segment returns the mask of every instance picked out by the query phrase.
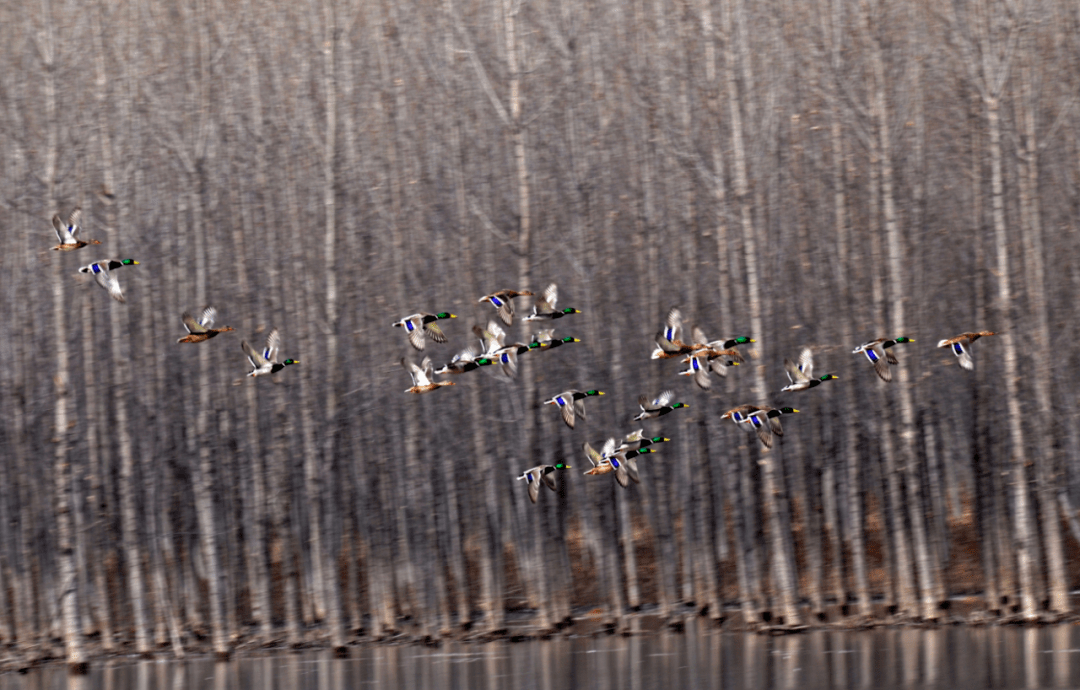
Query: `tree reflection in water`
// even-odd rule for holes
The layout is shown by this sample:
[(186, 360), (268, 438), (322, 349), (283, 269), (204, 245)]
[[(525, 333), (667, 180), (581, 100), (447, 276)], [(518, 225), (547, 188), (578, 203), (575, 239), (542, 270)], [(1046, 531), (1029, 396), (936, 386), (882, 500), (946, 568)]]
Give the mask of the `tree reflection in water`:
[(560, 638), (544, 641), (476, 643), (450, 642), (438, 647), (376, 645), (354, 648), (352, 659), (337, 659), (328, 651), (271, 654), (218, 663), (206, 658), (177, 661), (115, 661), (92, 666), (90, 676), (67, 676), (63, 665), (34, 669), (27, 675), (0, 675), (0, 690), (65, 687), (69, 690), (177, 690), (207, 688), (238, 690), (336, 690), (377, 689), (444, 690), (484, 688), (491, 690), (646, 690), (650, 688), (749, 690), (780, 688), (788, 690), (938, 688), (942, 690), (1077, 687), (1080, 683), (1080, 634), (1076, 626), (1062, 625), (1042, 628), (982, 627), (903, 628), (862, 631), (821, 631), (778, 637), (717, 631), (691, 620), (684, 634)]

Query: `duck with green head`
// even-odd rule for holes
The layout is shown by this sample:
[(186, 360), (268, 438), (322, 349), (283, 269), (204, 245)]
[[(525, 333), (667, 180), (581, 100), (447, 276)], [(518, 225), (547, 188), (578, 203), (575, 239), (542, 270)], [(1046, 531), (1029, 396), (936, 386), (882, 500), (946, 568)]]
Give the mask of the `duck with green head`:
[[(710, 341), (699, 327), (693, 328), (693, 339), (694, 345), (703, 345), (705, 348), (715, 350), (730, 350), (739, 346), (757, 342), (756, 340), (746, 336), (741, 336), (729, 338), (723, 338)], [(738, 360), (740, 363), (744, 361), (741, 357)]]
[(79, 268), (79, 272), (93, 275), (100, 286), (108, 291), (111, 296), (120, 303), (125, 301), (118, 279), (110, 272), (125, 266), (138, 265), (138, 261), (131, 259), (114, 260), (99, 261)]
[(555, 480), (553, 474), (558, 470), (564, 470), (571, 469), (571, 466), (561, 463), (557, 463), (554, 465), (543, 464), (526, 470), (521, 476), (517, 477), (518, 480), (526, 480), (528, 484), (528, 491), (531, 502), (535, 504), (538, 496), (541, 483), (553, 491), (557, 491)]
[(638, 468), (635, 460), (636, 456), (655, 452), (654, 448), (643, 448), (636, 450), (621, 450), (616, 447), (617, 441), (613, 438), (609, 438), (599, 453), (586, 442), (583, 447), (592, 467), (583, 474), (592, 475), (614, 473), (617, 482), (624, 488), (628, 486), (629, 480), (640, 483)]
[(556, 284), (552, 283), (545, 288), (544, 292), (534, 305), (532, 313), (524, 318), (523, 321), (548, 320), (554, 320), (570, 314), (580, 313), (580, 311), (572, 307), (568, 307), (561, 309), (557, 309), (558, 293)]
[(639, 429), (626, 435), (617, 450), (624, 451), (632, 451), (651, 446), (657, 444), (670, 441), (670, 439), (662, 436), (648, 437), (644, 436), (643, 429)]
[(644, 394), (640, 395), (638, 399), (638, 403), (641, 408), (642, 412), (632, 419), (635, 421), (660, 417), (680, 408), (689, 408), (688, 404), (680, 402), (672, 402), (674, 395), (673, 391), (667, 389), (651, 400)]
[(532, 344), (539, 344), (542, 349), (552, 349), (568, 343), (580, 342), (579, 338), (571, 337), (554, 338), (554, 328), (547, 328), (539, 331), (532, 336)]
[(260, 353), (243, 340), (241, 346), (254, 369), (247, 375), (253, 377), (273, 374), (290, 365), (299, 364), (299, 360), (289, 358), (279, 362), (278, 360), (280, 340), (279, 332), (275, 327), (268, 336), (265, 347)]
[(782, 437), (784, 432), (779, 417), (784, 414), (798, 414), (799, 410), (789, 407), (776, 408), (746, 404), (727, 411), (722, 415), (721, 419), (729, 419), (738, 424), (745, 424), (747, 429), (756, 432), (764, 447), (771, 448), (773, 443), (773, 436)]
[(840, 378), (832, 373), (813, 377), (813, 362), (812, 351), (808, 348), (804, 348), (801, 352), (797, 364), (786, 358), (784, 362), (785, 369), (791, 383), (780, 390), (782, 392), (806, 390), (815, 387), (828, 380)]
[(451, 361), (433, 373), (440, 375), (447, 374), (455, 375), (478, 369), (481, 365), (476, 362), (479, 358), (479, 354), (474, 346), (469, 346), (464, 350), (454, 355)]
[(392, 324), (395, 327), (402, 327), (407, 331), (410, 343), (416, 350), (423, 351), (425, 347), (425, 339), (429, 338), (438, 343), (445, 343), (447, 339), (437, 322), (439, 320), (457, 318), (456, 315), (446, 312), (441, 312), (436, 314), (428, 313), (418, 313), (407, 316)]
[(914, 342), (914, 339), (903, 336), (899, 336), (891, 339), (880, 338), (864, 343), (853, 350), (853, 355), (862, 352), (873, 365), (876, 373), (884, 381), (889, 383), (892, 379), (892, 374), (889, 365), (898, 365), (898, 360), (892, 352), (886, 350), (894, 345)]
[(573, 389), (569, 389), (542, 403), (546, 405), (549, 404), (556, 405), (560, 408), (563, 420), (572, 430), (575, 425), (575, 416), (586, 420), (584, 401), (586, 397), (606, 395), (603, 391), (595, 390), (580, 391)]

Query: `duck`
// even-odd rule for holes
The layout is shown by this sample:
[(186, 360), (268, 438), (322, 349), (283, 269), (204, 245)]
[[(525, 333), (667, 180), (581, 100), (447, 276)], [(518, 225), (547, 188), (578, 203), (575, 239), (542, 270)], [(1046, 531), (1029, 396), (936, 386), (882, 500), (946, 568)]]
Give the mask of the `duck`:
[(951, 338), (944, 339), (938, 342), (937, 347), (949, 347), (957, 357), (959, 365), (963, 368), (970, 371), (974, 369), (974, 362), (970, 350), (970, 344), (981, 337), (997, 335), (997, 332), (983, 331), (977, 332), (966, 332)]
[[(703, 345), (705, 349), (720, 351), (732, 350), (739, 346), (751, 343), (756, 343), (756, 340), (747, 336), (739, 336), (731, 338), (723, 338), (715, 340), (709, 340), (702, 329), (699, 327), (695, 326), (692, 332), (693, 343), (696, 345)], [(745, 361), (736, 349), (735, 352), (738, 356), (737, 362), (741, 363)]]
[(519, 342), (505, 344), (506, 332), (497, 322), (490, 321), (485, 328), (475, 324), (472, 329), (474, 333), (481, 341), (484, 355), (493, 357), (501, 352), (512, 350), (517, 354), (522, 354), (531, 350), (544, 349), (545, 343), (535, 340), (527, 344)]
[(864, 353), (874, 367), (875, 371), (883, 381), (888, 382), (892, 381), (892, 374), (889, 365), (899, 364), (895, 354), (885, 351), (894, 345), (914, 342), (914, 339), (903, 336), (899, 336), (892, 339), (880, 338), (864, 343), (853, 350), (852, 354)]
[(517, 361), (517, 355), (532, 349), (542, 349), (541, 343), (530, 344), (518, 343), (505, 344), (506, 332), (496, 321), (490, 321), (486, 328), (479, 325), (472, 326), (473, 332), (480, 338), (482, 351), (476, 361), (477, 366), (499, 365), (490, 371), (503, 381), (512, 380), (516, 375), (518, 366)]
[(586, 397), (606, 395), (603, 391), (593, 390), (581, 391), (570, 389), (556, 395), (550, 399), (543, 402), (545, 405), (549, 404), (556, 405), (560, 408), (563, 420), (572, 430), (575, 426), (575, 416), (586, 420), (584, 401)]
[(815, 387), (828, 380), (840, 378), (832, 373), (813, 377), (813, 358), (811, 348), (804, 348), (800, 353), (797, 364), (786, 358), (783, 363), (791, 384), (781, 389), (782, 392), (806, 390)]
[(479, 355), (475, 347), (469, 346), (464, 350), (454, 355), (451, 361), (433, 373), (440, 375), (448, 374), (455, 375), (460, 374), (477, 369), (482, 365), (478, 363)]
[(647, 447), (656, 444), (670, 441), (670, 439), (662, 436), (648, 437), (644, 437), (643, 429), (639, 429), (626, 435), (616, 450), (632, 451)]
[(112, 297), (119, 302), (124, 303), (125, 299), (122, 293), (118, 280), (110, 272), (124, 266), (138, 265), (138, 261), (131, 259), (114, 260), (97, 261), (77, 270), (81, 273), (92, 274), (100, 286), (107, 290)]
[(744, 356), (735, 348), (721, 349), (707, 346), (707, 347), (693, 351), (682, 361), (689, 364), (691, 358), (705, 359), (710, 369), (722, 377), (726, 376), (728, 367), (736, 366), (745, 362)]
[(514, 310), (512, 300), (517, 297), (526, 296), (534, 296), (533, 292), (527, 290), (519, 291), (505, 289), (484, 296), (479, 299), (478, 303), (488, 302), (495, 308), (500, 319), (507, 325), (512, 325)]
[(81, 227), (81, 208), (76, 207), (71, 213), (66, 223), (61, 218), (58, 214), (53, 216), (52, 221), (59, 244), (50, 249), (56, 251), (73, 251), (91, 244), (101, 244), (101, 242), (95, 239), (80, 240), (77, 236)]
[(679, 372), (679, 375), (694, 376), (695, 383), (704, 390), (711, 390), (711, 380), (709, 376), (710, 371), (717, 373), (720, 377), (726, 377), (728, 367), (739, 365), (744, 360), (739, 352), (733, 349), (718, 350), (705, 348), (693, 351), (681, 361), (689, 365), (686, 370)]
[(569, 336), (560, 338), (554, 338), (554, 328), (547, 328), (539, 331), (532, 336), (532, 342), (537, 343), (544, 349), (551, 349), (562, 346), (567, 343), (581, 342), (579, 338)]
[(621, 451), (616, 448), (617, 441), (613, 438), (609, 438), (599, 453), (586, 442), (582, 445), (592, 466), (592, 467), (583, 474), (592, 475), (614, 473), (618, 483), (625, 488), (631, 479), (636, 483), (640, 483), (639, 475), (635, 457), (639, 455), (655, 452), (654, 448), (644, 448), (637, 450)]
[(436, 320), (457, 318), (456, 315), (446, 312), (440, 312), (436, 314), (426, 313), (418, 313), (407, 316), (392, 324), (395, 327), (403, 327), (408, 333), (409, 341), (416, 350), (423, 351), (425, 347), (425, 339), (429, 338), (438, 343), (446, 343), (446, 336), (436, 322)]
[(403, 356), (400, 360), (400, 365), (408, 371), (412, 379), (414, 385), (403, 392), (409, 393), (420, 394), (429, 392), (445, 386), (452, 386), (457, 384), (451, 381), (442, 381), (436, 382), (432, 380), (433, 376), (431, 358), (426, 356), (419, 367)]
[(523, 321), (550, 320), (558, 319), (570, 314), (581, 313), (578, 309), (568, 307), (561, 309), (557, 309), (558, 291), (555, 283), (552, 283), (546, 287), (541, 296), (536, 302), (530, 315), (524, 317)]
[(212, 327), (217, 315), (216, 309), (211, 306), (207, 306), (197, 321), (189, 312), (182, 313), (182, 319), (188, 335), (178, 339), (176, 343), (195, 343), (208, 340), (221, 333), (233, 331), (232, 327), (227, 326), (219, 328)]
[(655, 338), (656, 346), (651, 355), (651, 359), (668, 359), (688, 354), (701, 347), (681, 341), (682, 321), (681, 310), (676, 306), (670, 308), (666, 317), (664, 327)]
[(278, 360), (280, 337), (279, 331), (275, 328), (268, 335), (265, 347), (262, 352), (257, 351), (245, 341), (241, 341), (241, 346), (254, 369), (247, 375), (253, 377), (273, 374), (290, 365), (299, 364), (300, 360), (290, 358), (280, 362)]
[(773, 443), (773, 436), (783, 437), (783, 430), (779, 417), (784, 414), (798, 414), (799, 410), (789, 407), (776, 408), (746, 404), (730, 409), (722, 415), (721, 419), (730, 419), (737, 424), (748, 424), (748, 428), (756, 432), (764, 447), (771, 448)]
[(520, 480), (523, 479), (527, 481), (529, 497), (532, 503), (536, 503), (540, 487), (542, 483), (553, 491), (557, 490), (553, 474), (558, 470), (563, 470), (572, 469), (572, 466), (562, 463), (557, 463), (553, 465), (547, 464), (537, 466), (527, 470), (520, 476), (516, 478)]
[(642, 412), (633, 418), (634, 422), (646, 419), (656, 418), (667, 414), (678, 408), (688, 408), (689, 404), (678, 402), (671, 402), (674, 397), (674, 393), (670, 390), (666, 390), (650, 401), (647, 396), (643, 394), (639, 396), (638, 403), (641, 408)]

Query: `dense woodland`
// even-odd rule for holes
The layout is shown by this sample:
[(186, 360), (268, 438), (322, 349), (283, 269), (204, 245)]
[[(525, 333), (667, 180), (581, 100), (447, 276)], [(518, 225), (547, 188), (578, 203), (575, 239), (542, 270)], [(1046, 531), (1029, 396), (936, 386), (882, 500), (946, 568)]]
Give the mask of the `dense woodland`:
[[(240, 644), (324, 642), (340, 650), (359, 638), (501, 633), (510, 611), (530, 612), (537, 630), (554, 629), (584, 606), (619, 631), (642, 606), (674, 619), (686, 612), (788, 627), (841, 618), (940, 619), (950, 595), (980, 595), (988, 615), (1032, 619), (1068, 613), (1077, 578), (1080, 484), (1075, 300), (1080, 292), (1080, 5), (1073, 1), (631, 0), (220, 1), (38, 0), (0, 5), (0, 224), (5, 244), (0, 275), (8, 337), (0, 342), (0, 641), (32, 655), (62, 654), (77, 667), (91, 652), (209, 649), (224, 657)], [(415, 311), (452, 311), (447, 344), (427, 343), (436, 367), (475, 340), (469, 329), (495, 315), (478, 297), (501, 288), (542, 290), (550, 281), (579, 313), (555, 322), (557, 333), (583, 342), (524, 355), (514, 382), (471, 371), (430, 395), (412, 397), (400, 357), (420, 358), (392, 322)], [(673, 304), (711, 337), (752, 335), (746, 363), (703, 392), (671, 361), (649, 360), (655, 335)], [(673, 440), (640, 460), (642, 483), (623, 490), (609, 476), (585, 477), (582, 444), (633, 431), (637, 397), (670, 388), (691, 407), (643, 425)], [(797, 406), (772, 451), (719, 415), (741, 403)], [(272, 327), (282, 332), (282, 355), (302, 361), (270, 377), (250, 378), (240, 340), (261, 346)], [(819, 371), (841, 376), (811, 391), (785, 394), (782, 360), (812, 346)], [(211, 304), (235, 331), (198, 345), (180, 344), (181, 314)], [(888, 385), (853, 348), (875, 337), (910, 336)], [(541, 401), (568, 388), (605, 390), (572, 431)], [(138, 259), (117, 274), (128, 300), (121, 305), (75, 269), (100, 258)], [(52, 215), (80, 206), (90, 248), (53, 253)], [(575, 466), (531, 505), (520, 472), (560, 460)], [(1000, 333), (974, 344), (976, 370), (965, 372), (938, 339), (982, 329)], [(509, 336), (527, 342), (537, 326), (517, 319)]]

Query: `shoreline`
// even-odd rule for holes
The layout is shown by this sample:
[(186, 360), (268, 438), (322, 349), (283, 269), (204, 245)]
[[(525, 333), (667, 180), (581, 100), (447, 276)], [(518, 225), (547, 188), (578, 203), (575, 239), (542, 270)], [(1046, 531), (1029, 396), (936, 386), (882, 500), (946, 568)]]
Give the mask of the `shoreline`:
[[(700, 622), (704, 630), (741, 634), (776, 636), (818, 632), (856, 632), (882, 629), (1010, 626), (1023, 627), (1043, 627), (1080, 624), (1080, 614), (1043, 611), (1032, 621), (1016, 613), (993, 615), (976, 605), (983, 603), (978, 595), (957, 597), (939, 619), (927, 620), (889, 614), (883, 599), (873, 602), (874, 613), (869, 616), (841, 616), (841, 606), (834, 604), (826, 606), (826, 620), (817, 620), (806, 604), (802, 607), (804, 618), (815, 622), (792, 626), (769, 622), (745, 624), (738, 604), (728, 604), (719, 620), (690, 605), (677, 606), (669, 616), (662, 616), (652, 604), (639, 611), (625, 613), (617, 624), (600, 609), (578, 609), (569, 620), (544, 630), (533, 624), (534, 610), (507, 611), (505, 628), (494, 632), (475, 629), (475, 625), (443, 631), (437, 638), (422, 634), (410, 620), (401, 621), (400, 629), (379, 637), (372, 637), (364, 630), (352, 631), (345, 646), (333, 651), (336, 658), (351, 658), (355, 649), (371, 646), (424, 646), (435, 648), (450, 642), (483, 644), (500, 641), (514, 643), (561, 638), (627, 636), (682, 635), (690, 622)], [(181, 656), (175, 655), (167, 642), (145, 656), (125, 649), (131, 641), (118, 642), (119, 649), (106, 652), (95, 635), (84, 640), (85, 661), (68, 671), (74, 675), (87, 673), (98, 664), (121, 660), (181, 661), (214, 657), (210, 637), (192, 635)], [(242, 637), (231, 646), (229, 657), (216, 659), (223, 662), (274, 654), (332, 649), (326, 629), (320, 625), (304, 631), (302, 641), (289, 645), (284, 635), (266, 641)], [(41, 643), (24, 646), (6, 644), (0, 663), (0, 673), (26, 673), (35, 669), (64, 665), (62, 640), (52, 639), (44, 651)]]

